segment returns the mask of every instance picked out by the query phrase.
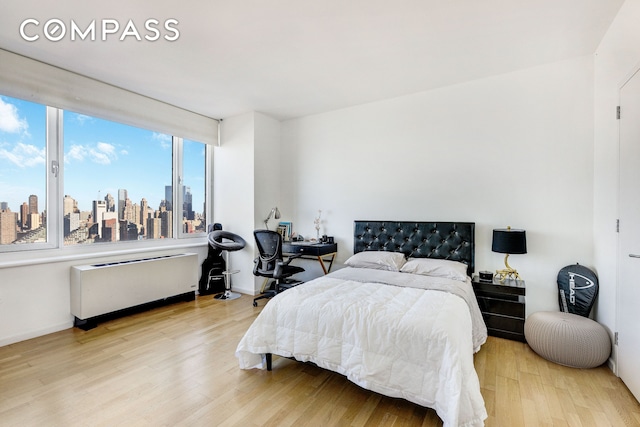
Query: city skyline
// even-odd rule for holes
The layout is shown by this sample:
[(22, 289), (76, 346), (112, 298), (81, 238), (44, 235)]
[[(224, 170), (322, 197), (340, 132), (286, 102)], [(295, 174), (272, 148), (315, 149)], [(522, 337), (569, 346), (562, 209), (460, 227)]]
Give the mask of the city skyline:
[[(126, 188), (130, 199), (137, 202), (146, 197), (149, 206), (157, 209), (164, 197), (166, 185), (172, 183), (172, 159), (171, 136), (164, 134), (108, 121), (69, 111), (63, 111), (64, 153), (62, 194), (71, 195), (78, 201), (80, 211), (90, 211), (93, 200), (103, 200), (108, 193), (117, 199), (118, 189)], [(45, 210), (46, 190), (46, 108), (41, 105), (0, 95), (0, 202), (6, 202), (11, 211), (18, 212), (23, 202), (27, 202), (30, 195), (39, 196), (41, 212)], [(193, 209), (200, 213), (204, 204), (204, 144), (185, 140), (183, 149), (184, 183), (191, 189)]]
[[(174, 238), (174, 212), (181, 221), (182, 233), (204, 232), (206, 225), (206, 213), (195, 212), (191, 203), (192, 197), (189, 187), (182, 185), (183, 201), (182, 206), (175, 213), (171, 202), (164, 200), (157, 209), (149, 206), (145, 198), (140, 199), (140, 205), (127, 197), (127, 189), (118, 189), (118, 203), (110, 193), (101, 200), (93, 200), (90, 212), (79, 209), (77, 201), (71, 195), (65, 195), (63, 202), (63, 232), (65, 245), (166, 238)], [(23, 202), (18, 213), (9, 210), (6, 202), (0, 202), (0, 245), (18, 243), (41, 243), (46, 242), (47, 216), (44, 212), (40, 213), (38, 207), (38, 197), (30, 194), (28, 203)], [(172, 186), (165, 186), (165, 193), (170, 197), (173, 193)]]

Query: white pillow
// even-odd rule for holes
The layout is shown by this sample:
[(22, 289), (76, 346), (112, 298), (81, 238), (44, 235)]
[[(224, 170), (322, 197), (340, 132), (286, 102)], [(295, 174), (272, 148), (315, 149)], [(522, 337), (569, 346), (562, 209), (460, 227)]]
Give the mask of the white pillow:
[(454, 280), (465, 281), (467, 277), (467, 265), (460, 262), (440, 259), (424, 258), (409, 258), (407, 262), (401, 267), (401, 272), (453, 279)]
[(399, 272), (406, 260), (403, 253), (382, 251), (363, 251), (355, 254), (345, 261), (345, 265), (352, 267), (363, 268), (367, 268)]

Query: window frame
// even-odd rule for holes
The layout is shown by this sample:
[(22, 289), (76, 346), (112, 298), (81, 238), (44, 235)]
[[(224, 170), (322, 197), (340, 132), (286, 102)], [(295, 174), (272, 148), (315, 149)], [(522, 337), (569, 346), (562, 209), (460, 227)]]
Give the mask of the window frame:
[(181, 189), (185, 182), (184, 159), (184, 143), (185, 139), (190, 141), (199, 143), (204, 145), (205, 151), (205, 162), (204, 166), (205, 180), (204, 196), (205, 206), (205, 231), (196, 233), (184, 233), (182, 225), (182, 215), (174, 215), (174, 230), (178, 230), (176, 238), (185, 239), (195, 238), (205, 236), (213, 210), (210, 202), (208, 203), (212, 188), (211, 184), (210, 173), (212, 170), (213, 147), (209, 144), (191, 140), (191, 139), (173, 136), (174, 162), (173, 168), (176, 173), (174, 173), (174, 189), (179, 189), (173, 192), (174, 206), (182, 207), (184, 202), (184, 195)]
[[(64, 151), (62, 136), (63, 110), (53, 107), (47, 106), (47, 145), (46, 149), (47, 153), (47, 175), (47, 213), (53, 212), (55, 216), (53, 221), (49, 221), (49, 214), (47, 214), (47, 242), (53, 244), (56, 249), (64, 247), (63, 199), (64, 167)], [(49, 130), (49, 120), (53, 124)]]
[[(110, 254), (118, 254), (144, 252), (169, 248), (200, 246), (206, 243), (206, 232), (188, 234), (182, 231), (182, 213), (180, 208), (180, 215), (173, 215), (173, 237), (166, 239), (148, 239), (133, 241), (103, 242), (92, 244), (64, 246), (64, 217), (63, 213), (64, 181), (64, 132), (63, 125), (64, 109), (41, 103), (46, 109), (46, 138), (45, 145), (46, 159), (45, 172), (47, 226), (46, 230), (47, 241), (43, 243), (15, 244), (0, 245), (0, 253), (6, 262), (15, 265), (35, 263), (33, 257), (25, 258), (25, 254), (32, 254), (37, 251), (43, 255), (41, 262), (53, 262), (57, 259), (78, 258), (89, 258), (101, 253)], [(183, 192), (175, 190), (180, 188), (183, 175), (183, 138), (172, 135), (172, 163), (173, 206), (182, 206)], [(209, 223), (213, 217), (212, 193), (213, 183), (213, 158), (214, 152), (212, 143), (196, 141), (191, 138), (185, 138), (205, 145), (205, 229), (209, 228)], [(80, 109), (73, 109), (74, 113), (86, 114), (101, 119), (147, 129), (146, 127), (103, 117), (94, 113), (85, 113)], [(3, 96), (33, 102), (17, 96), (2, 93)]]
[[(45, 146), (45, 171), (44, 175), (45, 183), (45, 201), (43, 211), (47, 211), (46, 242), (41, 242), (22, 244), (10, 244), (0, 245), (0, 254), (28, 252), (58, 248), (59, 242), (57, 234), (59, 230), (58, 228), (57, 213), (58, 206), (57, 201), (57, 197), (59, 189), (57, 178), (52, 177), (54, 174), (52, 168), (53, 164), (59, 164), (60, 154), (61, 150), (59, 146), (59, 133), (60, 121), (59, 110), (39, 103), (45, 108)], [(29, 100), (2, 94), (1, 95), (10, 98), (17, 99), (21, 101), (35, 103)], [(54, 212), (53, 221), (51, 221), (50, 213)]]

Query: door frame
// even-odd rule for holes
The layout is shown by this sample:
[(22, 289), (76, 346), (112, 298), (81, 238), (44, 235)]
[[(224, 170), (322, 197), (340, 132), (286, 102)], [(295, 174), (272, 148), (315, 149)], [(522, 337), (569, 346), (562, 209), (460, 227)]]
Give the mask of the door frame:
[(621, 241), (619, 227), (619, 223), (622, 209), (621, 208), (622, 199), (621, 194), (622, 189), (621, 178), (622, 173), (621, 162), (622, 147), (621, 146), (621, 119), (623, 112), (621, 112), (622, 102), (622, 90), (636, 75), (640, 76), (640, 62), (635, 65), (618, 86), (618, 94), (617, 105), (620, 110), (620, 116), (616, 118), (617, 132), (617, 213), (618, 229), (616, 235), (616, 304), (614, 340), (612, 347), (613, 373), (620, 378), (619, 371), (618, 349), (617, 336), (622, 320), (621, 321), (620, 308), (622, 299), (621, 284), (621, 268), (622, 260)]

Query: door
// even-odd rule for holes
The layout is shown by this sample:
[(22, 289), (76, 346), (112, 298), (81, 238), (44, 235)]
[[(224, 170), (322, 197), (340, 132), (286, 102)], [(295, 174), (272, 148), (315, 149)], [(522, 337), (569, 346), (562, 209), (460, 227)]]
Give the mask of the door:
[(636, 73), (620, 90), (620, 104), (621, 112), (619, 125), (620, 163), (620, 198), (619, 205), (620, 213), (618, 301), (618, 345), (617, 350), (618, 374), (637, 399), (640, 400), (640, 331), (640, 71)]

